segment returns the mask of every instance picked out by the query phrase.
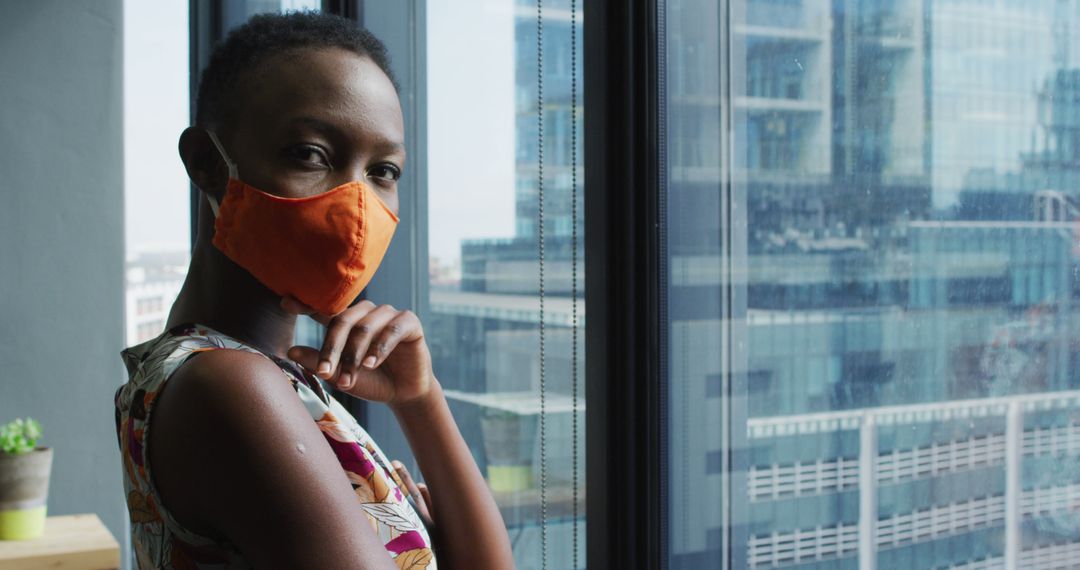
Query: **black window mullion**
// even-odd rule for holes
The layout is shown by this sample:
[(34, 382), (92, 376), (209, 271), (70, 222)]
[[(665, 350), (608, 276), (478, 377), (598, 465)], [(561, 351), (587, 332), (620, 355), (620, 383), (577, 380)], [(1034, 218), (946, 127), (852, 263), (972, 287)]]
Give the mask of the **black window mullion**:
[(363, 0), (322, 0), (321, 5), (322, 12), (338, 15), (355, 21), (362, 26), (364, 25), (364, 4)]
[[(196, 109), (196, 99), (199, 79), (203, 70), (209, 62), (210, 55), (217, 42), (221, 40), (224, 33), (222, 22), (222, 3), (209, 0), (190, 0), (189, 5), (189, 73), (190, 121), (194, 120)], [(198, 229), (198, 213), (201, 194), (198, 188), (192, 183), (190, 187), (190, 247), (194, 250)]]
[(667, 332), (665, 309), (666, 270), (663, 159), (661, 20), (662, 0), (596, 0), (584, 3), (584, 63), (585, 119), (584, 140), (586, 236), (587, 376), (587, 477), (588, 563), (593, 568), (661, 568), (666, 566), (667, 508), (665, 462), (667, 370), (664, 358)]

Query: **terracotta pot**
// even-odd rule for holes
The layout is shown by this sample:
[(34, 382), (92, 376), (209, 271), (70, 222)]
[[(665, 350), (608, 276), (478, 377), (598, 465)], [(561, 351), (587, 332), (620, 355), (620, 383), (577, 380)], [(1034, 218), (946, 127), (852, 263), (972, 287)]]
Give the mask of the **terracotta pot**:
[(40, 447), (28, 453), (20, 454), (9, 454), (0, 452), (0, 540), (17, 540), (37, 538), (43, 534), (46, 515), (46, 505), (53, 453), (53, 449)]

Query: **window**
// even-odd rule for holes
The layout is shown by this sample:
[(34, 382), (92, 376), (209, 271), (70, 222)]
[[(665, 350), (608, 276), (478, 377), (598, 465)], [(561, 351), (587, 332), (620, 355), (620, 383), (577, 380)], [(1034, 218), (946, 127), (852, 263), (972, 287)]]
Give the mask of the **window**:
[(731, 0), (667, 0), (664, 31), (666, 168), (667, 312), (667, 556), (671, 568), (1046, 568), (1071, 566), (1080, 547), (1080, 521), (1075, 514), (1080, 449), (1070, 443), (1080, 427), (1076, 294), (1080, 261), (1080, 148), (1077, 144), (1080, 73), (1074, 31), (1080, 14), (1056, 2)]
[[(436, 370), (460, 426), (496, 498), (509, 531), (519, 569), (540, 568), (545, 535), (547, 568), (585, 568), (584, 481), (584, 270), (580, 151), (576, 164), (572, 154), (572, 119), (582, 122), (580, 49), (577, 53), (577, 97), (572, 97), (571, 24), (580, 48), (580, 4), (572, 22), (569, 0), (543, 2), (543, 47), (544, 142), (543, 157), (544, 225), (539, 226), (539, 157), (536, 3), (518, 0), (511, 9), (502, 2), (474, 2), (466, 9), (450, 2), (427, 3), (427, 176), (429, 272), (429, 313), (425, 324)], [(539, 239), (544, 233), (543, 363), (541, 359)], [(578, 338), (574, 334), (573, 280), (576, 276)], [(469, 78), (475, 69), (482, 77), (482, 88)], [(544, 375), (544, 401), (541, 409), (541, 369)], [(573, 531), (581, 553), (575, 559)], [(546, 520), (542, 520), (541, 503), (546, 505)]]
[(189, 253), (189, 180), (176, 150), (179, 133), (189, 125), (188, 88), (188, 6), (186, 1), (172, 0), (158, 3), (124, 2), (124, 134), (126, 269), (126, 344), (130, 346), (152, 338), (163, 332), (165, 318), (186, 274)]

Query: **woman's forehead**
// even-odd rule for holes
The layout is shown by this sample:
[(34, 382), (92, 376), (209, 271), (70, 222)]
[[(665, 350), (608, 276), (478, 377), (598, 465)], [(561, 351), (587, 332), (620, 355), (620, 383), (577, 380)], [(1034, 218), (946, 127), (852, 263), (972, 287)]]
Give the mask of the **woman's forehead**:
[(400, 104), (396, 90), (388, 77), (370, 58), (339, 48), (326, 48), (315, 50), (299, 50), (277, 56), (263, 63), (236, 91), (243, 101), (237, 110), (240, 124), (253, 129), (278, 128), (302, 118), (328, 124), (346, 132), (367, 132), (393, 142), (402, 142), (404, 129)]

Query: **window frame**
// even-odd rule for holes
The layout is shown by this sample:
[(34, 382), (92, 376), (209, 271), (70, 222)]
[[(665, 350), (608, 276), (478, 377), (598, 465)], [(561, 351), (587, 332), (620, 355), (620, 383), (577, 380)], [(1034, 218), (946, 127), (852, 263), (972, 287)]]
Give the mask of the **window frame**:
[(587, 461), (587, 559), (590, 567), (631, 567), (662, 568), (667, 566), (667, 468), (664, 462), (667, 436), (667, 320), (665, 303), (667, 283), (666, 222), (666, 137), (664, 92), (664, 0), (592, 0), (584, 3), (584, 65), (585, 123), (584, 140), (586, 236), (586, 339)]

